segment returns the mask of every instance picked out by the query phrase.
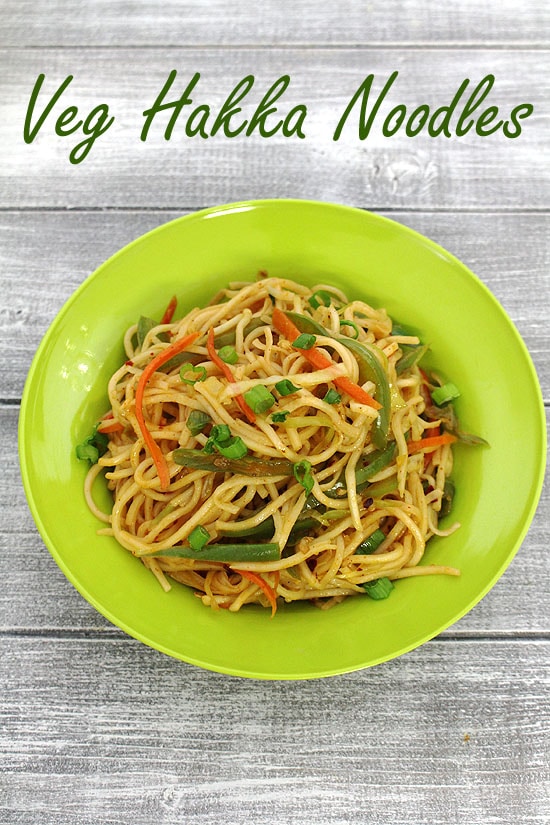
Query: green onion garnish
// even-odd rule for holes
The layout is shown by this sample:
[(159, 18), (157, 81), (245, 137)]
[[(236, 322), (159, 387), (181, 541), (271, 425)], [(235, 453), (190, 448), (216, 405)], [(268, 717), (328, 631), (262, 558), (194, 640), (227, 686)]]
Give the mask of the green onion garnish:
[(300, 388), (293, 385), (289, 379), (285, 379), (280, 381), (275, 384), (275, 388), (281, 396), (287, 396), (299, 391)]
[(355, 549), (355, 554), (360, 555), (369, 555), (375, 552), (375, 550), (379, 547), (386, 537), (384, 533), (381, 529), (377, 529)]
[(207, 454), (212, 454), (215, 447), (218, 448), (220, 444), (223, 444), (231, 439), (231, 432), (229, 426), (225, 424), (218, 425), (213, 425), (210, 436), (205, 444), (202, 451)]
[(307, 494), (310, 494), (314, 486), (314, 480), (312, 472), (312, 466), (310, 462), (306, 460), (302, 460), (294, 465), (293, 472), (295, 478), (304, 488)]
[[(207, 376), (206, 368), (203, 366), (196, 366), (190, 363), (184, 363), (180, 369), (180, 378), (182, 382), (193, 386), (195, 383), (204, 381)], [(197, 374), (196, 378), (185, 378), (184, 376), (190, 374)]]
[(432, 391), (431, 395), (433, 400), (436, 405), (441, 406), (459, 397), (461, 393), (453, 383), (449, 382), (439, 387), (438, 387)]
[(316, 342), (316, 336), (312, 334), (306, 333), (302, 333), (292, 342), (292, 346), (297, 349), (308, 350), (314, 347)]
[(237, 363), (238, 359), (238, 355), (234, 347), (228, 345), (222, 347), (218, 350), (218, 354), (222, 361), (232, 365)]
[(98, 431), (99, 423), (97, 423), (91, 433), (81, 444), (77, 445), (75, 450), (77, 459), (86, 460), (92, 464), (96, 464), (99, 458), (107, 451), (109, 439), (107, 435)]
[(205, 427), (212, 421), (209, 415), (201, 410), (192, 410), (187, 420), (187, 426), (192, 436), (195, 436), (202, 432)]
[(308, 303), (315, 309), (322, 305), (328, 308), (331, 304), (331, 295), (327, 291), (323, 290), (318, 290), (312, 294), (312, 296), (308, 299)]
[(210, 538), (210, 534), (202, 525), (198, 525), (190, 534), (188, 538), (189, 544), (192, 550), (199, 551), (205, 546)]
[(329, 388), (329, 389), (323, 399), (326, 403), (331, 404), (335, 404), (341, 402), (341, 395), (333, 388)]
[(96, 464), (99, 458), (99, 452), (96, 446), (91, 443), (85, 442), (83, 444), (77, 445), (76, 450), (76, 455), (79, 460), (88, 460), (92, 464)]
[(363, 583), (363, 587), (369, 597), (375, 600), (380, 600), (387, 599), (394, 587), (394, 586), (390, 580), (386, 577), (381, 578), (373, 581)]
[(271, 419), (273, 423), (281, 423), (285, 421), (287, 417), (290, 413), (287, 409), (283, 411), (279, 411), (272, 414)]
[(355, 322), (347, 320), (343, 320), (341, 321), (340, 322), (340, 327), (342, 327), (346, 326), (350, 327), (355, 331), (355, 335), (351, 336), (352, 338), (357, 339), (358, 339), (359, 335), (359, 328), (357, 324)]
[(214, 443), (218, 444), (228, 440), (231, 438), (231, 432), (229, 426), (225, 424), (213, 425), (210, 437)]
[(262, 385), (258, 385), (243, 394), (246, 402), (253, 411), (255, 413), (261, 414), (272, 408), (276, 402), (275, 397)]
[(224, 457), (232, 459), (240, 459), (247, 455), (248, 450), (243, 440), (238, 436), (234, 436), (221, 443), (215, 443), (215, 446), (218, 452)]

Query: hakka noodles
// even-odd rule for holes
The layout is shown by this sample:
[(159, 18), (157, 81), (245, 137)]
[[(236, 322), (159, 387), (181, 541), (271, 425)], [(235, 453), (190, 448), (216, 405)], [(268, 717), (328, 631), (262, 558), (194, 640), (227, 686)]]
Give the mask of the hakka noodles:
[[(232, 283), (203, 308), (195, 308), (175, 322), (176, 298), (172, 299), (160, 323), (143, 316), (124, 335), (126, 359), (108, 383), (110, 409), (85, 442), (77, 447), (77, 456), (92, 463), (85, 481), (85, 496), (92, 512), (108, 526), (98, 532), (112, 536), (143, 563), (169, 591), (171, 578), (192, 588), (207, 606), (238, 611), (243, 604), (258, 603), (276, 612), (278, 602), (309, 600), (326, 609), (350, 595), (386, 599), (399, 578), (435, 574), (460, 575), (455, 567), (421, 563), (429, 538), (453, 533), (460, 525), (438, 526), (452, 503), (453, 442), (484, 443), (482, 439), (461, 433), (453, 406), (459, 389), (419, 367), (428, 346), (392, 321), (386, 311), (346, 297), (337, 287), (323, 284), (310, 288), (288, 279), (261, 275), (256, 283)], [(93, 482), (103, 470), (114, 501), (111, 514), (100, 512), (92, 497)]]

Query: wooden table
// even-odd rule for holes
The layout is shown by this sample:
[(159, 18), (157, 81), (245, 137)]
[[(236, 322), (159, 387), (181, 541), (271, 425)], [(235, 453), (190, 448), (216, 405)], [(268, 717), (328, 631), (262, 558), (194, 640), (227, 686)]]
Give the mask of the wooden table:
[[(0, 330), (2, 345), (0, 400), (3, 440), (1, 567), (0, 822), (48, 825), (187, 823), (337, 823), (542, 825), (550, 820), (548, 740), (549, 594), (549, 487), (517, 557), (492, 591), (470, 614), (431, 642), (401, 658), (370, 670), (314, 682), (264, 683), (208, 673), (150, 650), (109, 624), (69, 584), (44, 547), (27, 508), (18, 470), (16, 431), (23, 382), (39, 340), (67, 298), (103, 260), (147, 229), (204, 206), (250, 198), (297, 196), (364, 207), (421, 231), (458, 256), (480, 277), (507, 310), (531, 352), (547, 404), (550, 400), (548, 76), (549, 5), (543, 0), (444, 3), (434, 0), (323, 3), (267, 0), (252, 7), (241, 0), (40, 2), (4, 0), (0, 8), (1, 53)], [(382, 136), (379, 125), (361, 142), (351, 118), (337, 143), (331, 139), (335, 124), (362, 80), (372, 72), (378, 90), (395, 69), (399, 74), (390, 94), (394, 103), (447, 105), (465, 77), (474, 85), (489, 73), (496, 77), (490, 99), (507, 118), (513, 106), (530, 101), (535, 109), (514, 141), (499, 133), (485, 137)], [(255, 106), (275, 79), (288, 74), (291, 82), (280, 103), (282, 113), (307, 103), (306, 137), (186, 137), (183, 118), (167, 142), (160, 116), (141, 142), (142, 113), (153, 101), (173, 68), (180, 94), (196, 72), (202, 75), (192, 97), (217, 109), (238, 81), (252, 73), (257, 80), (248, 100)], [(69, 163), (68, 154), (83, 136), (56, 137), (53, 124), (63, 108), (76, 103), (83, 117), (103, 102), (116, 120), (78, 165)], [(32, 144), (23, 142), (23, 125), (32, 87), (41, 72), (49, 96), (69, 74), (72, 81)]]

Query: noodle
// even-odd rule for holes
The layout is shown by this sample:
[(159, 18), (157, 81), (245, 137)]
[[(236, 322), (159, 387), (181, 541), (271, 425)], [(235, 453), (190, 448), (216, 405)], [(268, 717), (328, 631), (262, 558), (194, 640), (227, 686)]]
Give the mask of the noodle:
[[(311, 289), (286, 278), (271, 278), (262, 274), (256, 283), (230, 283), (208, 306), (191, 310), (180, 320), (134, 324), (123, 337), (127, 360), (113, 375), (108, 385), (110, 411), (97, 426), (105, 449), (89, 470), (83, 493), (94, 516), (110, 525), (100, 530), (143, 561), (166, 591), (172, 579), (187, 585), (211, 608), (236, 611), (249, 602), (276, 608), (276, 602), (309, 600), (325, 608), (360, 593), (383, 599), (388, 592), (376, 594), (369, 584), (431, 574), (460, 575), (453, 566), (421, 565), (429, 538), (450, 534), (460, 526), (438, 527), (453, 465), (452, 444), (456, 439), (443, 415), (439, 420), (429, 394), (438, 381), (423, 372), (413, 354), (423, 348), (418, 338), (394, 326), (386, 311), (347, 297), (333, 286), (321, 284)], [(102, 470), (114, 500), (111, 514), (102, 514), (92, 498), (92, 485)], [(225, 558), (237, 544), (250, 552)]]

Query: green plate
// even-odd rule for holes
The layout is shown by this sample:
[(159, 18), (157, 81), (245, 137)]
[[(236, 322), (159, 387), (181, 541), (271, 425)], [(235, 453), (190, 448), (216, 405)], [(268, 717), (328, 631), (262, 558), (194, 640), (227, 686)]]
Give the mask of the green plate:
[[(356, 670), (394, 658), (435, 636), (470, 610), (497, 581), (519, 548), (533, 516), (541, 490), (546, 450), (542, 399), (532, 362), (515, 328), (492, 294), (463, 264), (426, 238), (392, 221), (352, 208), (306, 201), (276, 200), (234, 204), (202, 211), (161, 226), (125, 247), (90, 276), (67, 302), (42, 341), (29, 372), (22, 403), (19, 438), (22, 475), (30, 507), (42, 537), (60, 568), (83, 596), (110, 621), (144, 643), (184, 661), (223, 673), (266, 679), (306, 679)], [(236, 614), (207, 610), (187, 587), (177, 585), (166, 595), (152, 575), (112, 539), (95, 535), (99, 526), (85, 506), (82, 489), (86, 466), (75, 458), (74, 450), (106, 407), (106, 383), (123, 357), (122, 332), (143, 313), (158, 318), (171, 295), (177, 293), (181, 311), (202, 304), (231, 279), (253, 279), (258, 270), (308, 283), (331, 283), (388, 310), (395, 320), (414, 326), (432, 346), (432, 360), (463, 392), (456, 405), (464, 429), (487, 438), (491, 448), (456, 447), (455, 478), (457, 491), (452, 518), (461, 521), (462, 529), (446, 539), (433, 538), (424, 559), (460, 567), (461, 577), (424, 577), (400, 581), (387, 601), (353, 598), (326, 612), (306, 604), (283, 606), (272, 620), (268, 611), (252, 605)]]

